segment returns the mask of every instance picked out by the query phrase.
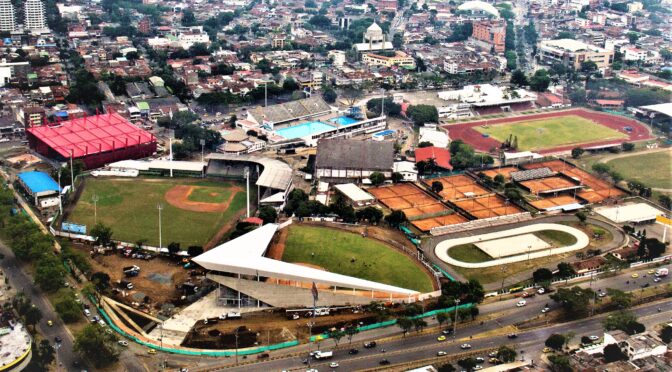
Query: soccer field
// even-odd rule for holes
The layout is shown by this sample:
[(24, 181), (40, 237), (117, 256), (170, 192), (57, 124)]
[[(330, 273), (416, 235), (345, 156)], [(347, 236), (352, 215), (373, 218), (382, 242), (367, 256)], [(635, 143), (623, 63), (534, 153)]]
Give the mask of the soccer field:
[(607, 162), (607, 164), (620, 174), (627, 180), (637, 180), (650, 187), (668, 189), (672, 189), (672, 150), (659, 152), (621, 157)]
[(300, 225), (290, 225), (282, 260), (291, 263), (306, 263), (319, 266), (331, 272), (392, 285), (425, 293), (433, 291), (432, 280), (424, 270), (409, 257), (393, 248), (373, 239), (363, 237), (357, 234), (330, 228)]
[(67, 216), (66, 221), (87, 225), (87, 232), (94, 226), (94, 207), (93, 196), (97, 195), (97, 220), (113, 229), (113, 239), (133, 243), (144, 239), (148, 245), (155, 246), (159, 245), (158, 214), (157, 204), (162, 204), (162, 246), (166, 246), (171, 242), (180, 242), (182, 250), (191, 245), (204, 245), (217, 235), (221, 235), (221, 229), (234, 226), (236, 217), (245, 207), (245, 192), (239, 185), (229, 182), (213, 182), (191, 179), (144, 178), (132, 179), (100, 179), (90, 178), (85, 181), (82, 193), (74, 208)]
[(566, 145), (576, 145), (604, 140), (627, 139), (628, 135), (581, 117), (573, 115), (566, 116), (493, 125), (484, 127), (480, 126), (472, 128), (481, 133), (489, 135), (500, 142), (506, 141), (510, 135), (518, 138), (518, 150), (535, 150), (546, 149)]

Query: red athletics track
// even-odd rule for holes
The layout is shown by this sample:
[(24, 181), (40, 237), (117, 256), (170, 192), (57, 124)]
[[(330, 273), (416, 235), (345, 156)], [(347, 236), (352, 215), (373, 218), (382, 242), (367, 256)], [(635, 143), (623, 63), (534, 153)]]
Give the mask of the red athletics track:
[[(628, 141), (639, 141), (653, 138), (648, 128), (643, 124), (635, 120), (615, 115), (580, 108), (546, 113), (476, 121), (459, 124), (447, 125), (441, 126), (448, 131), (450, 139), (460, 139), (471, 145), (478, 151), (483, 152), (487, 152), (492, 148), (499, 148), (502, 143), (491, 137), (485, 137), (473, 128), (484, 124), (491, 125), (510, 123), (573, 115), (579, 116), (618, 131), (629, 135)], [(578, 144), (570, 145), (551, 148), (538, 151), (539, 152), (545, 154), (569, 151)], [(582, 144), (581, 145), (585, 147), (597, 146), (625, 142), (621, 139), (619, 140), (598, 141)], [(632, 131), (628, 133), (623, 128), (627, 126), (632, 127)]]

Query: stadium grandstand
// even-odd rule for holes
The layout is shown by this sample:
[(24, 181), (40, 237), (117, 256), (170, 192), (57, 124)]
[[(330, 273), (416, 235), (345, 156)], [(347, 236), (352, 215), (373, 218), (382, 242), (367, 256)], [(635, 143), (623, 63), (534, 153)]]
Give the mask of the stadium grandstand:
[(265, 126), (272, 130), (275, 125), (293, 121), (306, 119), (327, 114), (333, 110), (321, 97), (314, 96), (309, 98), (263, 107), (257, 107), (248, 111), (247, 120), (262, 126)]
[(150, 156), (156, 152), (157, 140), (152, 134), (134, 125), (117, 113), (109, 113), (82, 117), (66, 121), (28, 128), (27, 133), (30, 148), (42, 155), (53, 160), (61, 162), (66, 161), (71, 158), (75, 160), (81, 160), (87, 169), (97, 168), (109, 163), (123, 160), (143, 158)]
[(278, 160), (262, 157), (247, 155), (238, 155), (214, 153), (205, 156), (208, 163), (206, 174), (211, 177), (226, 178), (234, 178), (238, 179), (244, 177), (246, 167), (249, 171), (250, 179), (255, 180), (255, 183), (258, 188), (257, 193), (260, 205), (267, 205), (279, 208), (284, 207), (286, 197), (292, 188), (292, 168), (287, 164)]
[(40, 210), (51, 207), (55, 207), (59, 205), (59, 193), (61, 189), (58, 183), (46, 173), (37, 171), (30, 171), (26, 172), (18, 173), (17, 181), (21, 188)]
[(512, 112), (532, 109), (537, 98), (536, 94), (522, 89), (508, 90), (489, 84), (481, 84), (479, 85), (468, 85), (459, 90), (438, 92), (438, 97), (443, 100), (447, 101), (456, 102), (441, 108), (445, 111), (452, 111), (457, 110), (457, 106), (464, 110), (465, 105), (469, 105), (471, 111), (479, 115), (485, 115), (506, 112)]

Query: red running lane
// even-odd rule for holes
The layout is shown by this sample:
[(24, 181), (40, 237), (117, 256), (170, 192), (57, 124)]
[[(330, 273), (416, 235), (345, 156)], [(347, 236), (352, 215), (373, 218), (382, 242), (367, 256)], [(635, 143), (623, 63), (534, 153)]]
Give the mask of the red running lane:
[[(639, 141), (653, 138), (645, 125), (635, 120), (616, 115), (579, 108), (569, 110), (550, 112), (546, 113), (503, 118), (488, 120), (481, 120), (472, 122), (441, 126), (447, 130), (451, 139), (459, 139), (472, 146), (478, 151), (483, 152), (488, 152), (493, 148), (499, 148), (502, 143), (491, 137), (485, 137), (473, 128), (484, 124), (493, 125), (519, 122), (574, 115), (587, 119), (625, 134), (629, 136), (628, 141)], [(545, 154), (569, 151), (577, 145), (567, 145), (541, 150), (538, 152)], [(585, 147), (599, 146), (604, 145), (622, 143), (623, 139), (616, 140), (598, 141), (582, 144), (581, 145)], [(623, 128), (627, 126), (632, 127), (632, 131), (628, 132)]]

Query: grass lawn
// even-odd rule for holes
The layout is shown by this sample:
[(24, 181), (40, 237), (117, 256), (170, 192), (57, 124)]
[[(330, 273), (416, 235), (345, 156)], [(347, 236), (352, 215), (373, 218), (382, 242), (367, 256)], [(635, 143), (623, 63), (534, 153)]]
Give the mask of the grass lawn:
[(67, 217), (67, 221), (86, 225), (89, 231), (94, 225), (94, 205), (92, 199), (94, 193), (98, 196), (97, 209), (98, 221), (112, 228), (114, 239), (130, 242), (146, 239), (147, 245), (158, 246), (159, 240), (157, 203), (163, 204), (162, 217), (162, 244), (166, 246), (173, 241), (181, 243), (182, 248), (186, 249), (189, 245), (205, 245), (223, 225), (232, 220), (237, 213), (245, 208), (245, 192), (237, 193), (227, 211), (207, 213), (188, 211), (170, 205), (165, 199), (164, 195), (172, 186), (189, 184), (187, 185), (205, 186), (208, 193), (217, 193), (223, 195), (229, 193), (230, 183), (201, 181), (193, 179), (169, 179), (165, 178), (121, 180), (88, 178), (85, 183), (83, 191), (74, 209)]
[(595, 142), (595, 141), (628, 138), (627, 135), (578, 116), (569, 115), (564, 117), (535, 120), (493, 125), (485, 127), (474, 127), (478, 132), (489, 135), (499, 141), (504, 142), (511, 135), (518, 137), (518, 150), (534, 150), (551, 148), (559, 146)]
[(464, 262), (471, 263), (478, 263), (492, 260), (492, 257), (491, 257), (476, 246), (475, 244), (469, 243), (455, 246), (448, 250), (448, 255), (454, 259)]
[(637, 180), (650, 187), (672, 189), (672, 150), (660, 152), (639, 155), (635, 154), (627, 157), (617, 158), (606, 163), (623, 176), (627, 180)]
[(290, 225), (282, 260), (291, 263), (307, 263), (319, 266), (332, 272), (419, 291), (424, 293), (433, 291), (432, 280), (411, 258), (396, 250), (376, 240), (363, 237), (357, 234), (330, 228), (300, 225)]
[(577, 240), (574, 236), (568, 233), (560, 231), (554, 230), (544, 230), (533, 233), (543, 240), (555, 247), (560, 247), (569, 246), (575, 244)]

